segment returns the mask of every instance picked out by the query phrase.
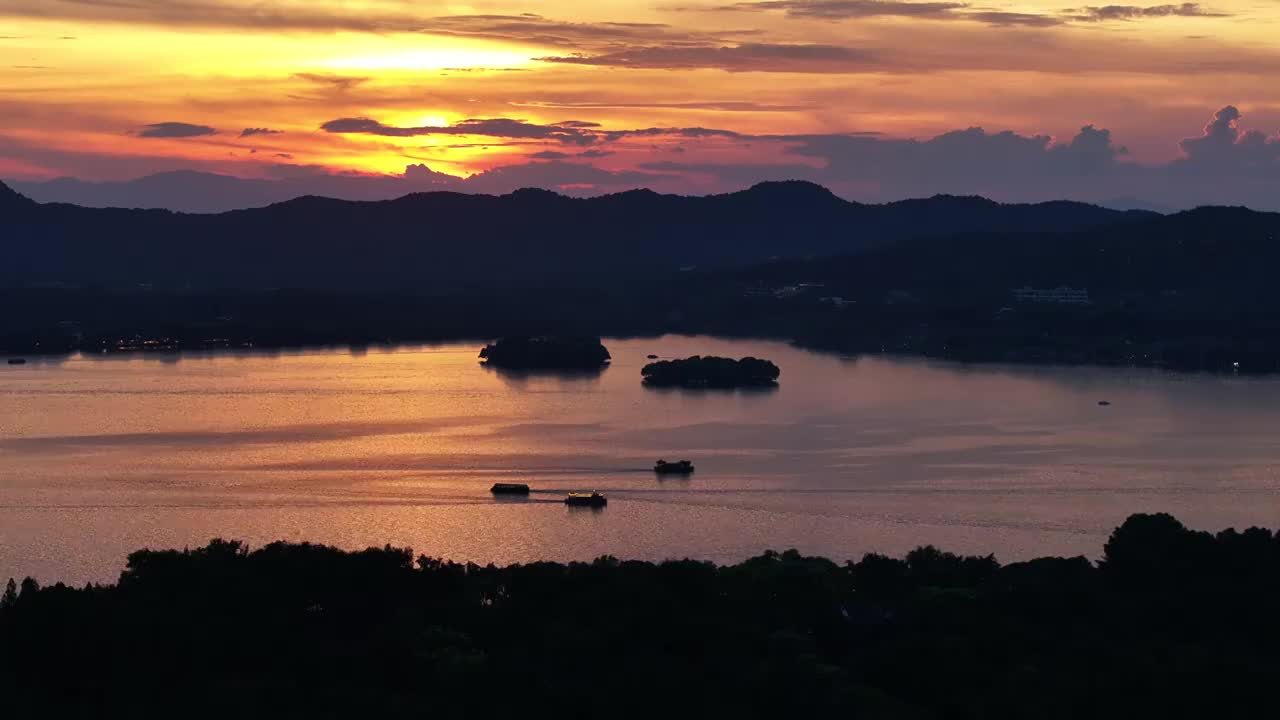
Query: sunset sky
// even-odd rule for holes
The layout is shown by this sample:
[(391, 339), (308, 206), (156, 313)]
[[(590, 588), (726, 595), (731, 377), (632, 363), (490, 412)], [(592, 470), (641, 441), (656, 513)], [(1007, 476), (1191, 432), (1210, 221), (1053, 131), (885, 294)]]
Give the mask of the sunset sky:
[(400, 173), (418, 164), (462, 179), (471, 175), (587, 192), (641, 186), (688, 193), (739, 188), (757, 180), (802, 177), (825, 183), (844, 196), (871, 199), (957, 189), (1018, 198), (1026, 174), (1044, 181), (1025, 192), (1043, 196), (1142, 195), (1177, 204), (1205, 181), (1205, 200), (1224, 201), (1238, 188), (1206, 177), (1234, 178), (1243, 200), (1275, 194), (1280, 178), (1280, 1), (1226, 0), (1196, 5), (1072, 6), (1050, 0), (986, 3), (855, 0), (579, 0), (438, 2), (425, 0), (0, 0), (0, 178), (33, 181), (69, 175), (86, 180), (125, 180), (160, 171), (192, 168), (250, 178), (276, 178), (294, 173)]

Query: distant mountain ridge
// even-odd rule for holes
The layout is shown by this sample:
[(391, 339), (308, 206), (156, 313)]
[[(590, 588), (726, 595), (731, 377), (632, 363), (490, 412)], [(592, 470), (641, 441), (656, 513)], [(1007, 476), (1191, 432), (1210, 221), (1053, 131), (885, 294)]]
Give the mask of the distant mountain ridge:
[(606, 287), (619, 278), (635, 278), (690, 267), (705, 269), (740, 267), (772, 259), (848, 255), (896, 241), (967, 234), (1069, 232), (1147, 221), (1161, 216), (1146, 211), (1117, 211), (1072, 201), (1010, 206), (977, 197), (939, 196), (873, 206), (845, 201), (819, 185), (797, 181), (764, 183), (734, 194), (691, 197), (633, 191), (590, 198), (573, 198), (542, 190), (523, 190), (500, 196), (439, 192), (411, 194), (393, 200), (363, 202), (303, 197), (265, 207), (208, 215), (183, 214), (162, 210), (95, 209), (62, 204), (36, 204), (0, 184), (0, 199), (8, 215), (1, 247), (9, 260), (0, 270), (0, 285), (53, 284), (129, 287), (143, 283), (158, 287), (388, 289), (435, 292), (463, 288), (556, 286), (570, 284)]
[(182, 212), (211, 214), (239, 209), (264, 207), (300, 197), (318, 194), (342, 199), (371, 201), (392, 199), (415, 192), (438, 190), (462, 190), (459, 178), (418, 166), (403, 175), (382, 176), (327, 174), (298, 171), (298, 175), (286, 175), (272, 179), (243, 178), (200, 171), (180, 170), (153, 174), (130, 180), (95, 182), (66, 177), (40, 182), (16, 182), (11, 187), (37, 202), (73, 204), (85, 207), (106, 208), (165, 209)]
[(0, 181), (0, 208), (15, 207), (35, 204), (29, 198), (15, 191)]

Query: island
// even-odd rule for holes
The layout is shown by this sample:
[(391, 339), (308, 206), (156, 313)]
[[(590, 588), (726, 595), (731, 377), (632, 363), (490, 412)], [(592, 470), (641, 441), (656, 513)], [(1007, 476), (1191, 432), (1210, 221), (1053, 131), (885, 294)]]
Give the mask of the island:
[(771, 361), (750, 357), (736, 359), (710, 356), (695, 356), (685, 359), (654, 362), (645, 366), (642, 371), (644, 385), (655, 387), (716, 388), (722, 389), (745, 388), (763, 388), (776, 387), (781, 370)]
[(611, 360), (610, 353), (597, 337), (540, 336), (536, 337), (509, 337), (500, 339), (484, 348), (479, 355), (487, 366), (512, 370), (553, 370), (587, 371), (603, 369)]

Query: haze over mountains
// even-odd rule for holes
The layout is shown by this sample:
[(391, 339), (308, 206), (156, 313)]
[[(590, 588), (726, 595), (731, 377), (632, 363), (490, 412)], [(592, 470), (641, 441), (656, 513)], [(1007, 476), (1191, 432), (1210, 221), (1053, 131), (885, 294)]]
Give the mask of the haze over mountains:
[(306, 197), (263, 208), (208, 215), (188, 215), (159, 210), (94, 209), (60, 204), (36, 204), (8, 189), (0, 200), (7, 219), (6, 261), (0, 279), (7, 286), (54, 284), (126, 287), (144, 283), (159, 288), (332, 288), (448, 291), (463, 288), (593, 286), (685, 268), (712, 269), (742, 267), (775, 258), (847, 255), (899, 240), (971, 233), (1013, 233), (1081, 230), (1118, 223), (1138, 223), (1155, 215), (1139, 211), (1122, 212), (1078, 203), (1061, 202), (1005, 206), (982, 198), (943, 197), (867, 206), (840, 199), (822, 187), (803, 182), (765, 183), (742, 192), (710, 197), (684, 197), (636, 191), (588, 199), (571, 198), (538, 189), (497, 196), (435, 192), (369, 203)]
[[(178, 212), (209, 214), (264, 207), (309, 195), (352, 201), (392, 200), (414, 193), (446, 191), (467, 194), (502, 195), (529, 188), (544, 188), (573, 197), (592, 197), (660, 185), (668, 177), (651, 172), (610, 172), (583, 163), (552, 161), (500, 167), (467, 178), (434, 171), (425, 165), (409, 165), (402, 174), (377, 175), (328, 172), (322, 169), (281, 165), (276, 168), (277, 177), (247, 178), (193, 170), (174, 170), (121, 181), (92, 181), (66, 177), (45, 181), (8, 181), (12, 188), (37, 202), (71, 204), (94, 208), (166, 209)], [(1121, 210), (1140, 209), (1167, 213), (1181, 208), (1177, 198), (1169, 198), (1174, 204), (1156, 202), (1134, 194), (1135, 190), (1116, 187), (1112, 193), (1090, 196), (1095, 205)], [(809, 174), (798, 166), (767, 173), (756, 182), (800, 180), (822, 184), (821, 180), (807, 180)], [(1033, 190), (1015, 195), (1059, 199)], [(925, 194), (949, 194), (947, 189), (936, 189)]]
[[(446, 128), (390, 126), (369, 118), (346, 118), (324, 123), (318, 134), (331, 137), (415, 138), (438, 133), (498, 133), (484, 143), (464, 143), (454, 149), (485, 148), (490, 140), (537, 142), (523, 155), (472, 167), (473, 175), (444, 160), (453, 175), (421, 164), (409, 164), (402, 173), (382, 174), (305, 161), (287, 152), (258, 152), (258, 138), (303, 140), (310, 132), (263, 133), (264, 128), (246, 128), (254, 146), (236, 146), (239, 165), (154, 158), (136, 163), (110, 162), (80, 167), (76, 161), (40, 172), (16, 170), (24, 178), (69, 174), (56, 180), (13, 183), (18, 190), (41, 202), (61, 202), (94, 207), (137, 207), (208, 213), (262, 206), (310, 195), (349, 200), (390, 200), (413, 192), (447, 191), (501, 195), (523, 188), (541, 188), (575, 196), (593, 196), (644, 188), (672, 194), (699, 195), (733, 192), (763, 181), (801, 180), (820, 184), (847, 199), (876, 203), (937, 195), (981, 195), (1004, 203), (1069, 199), (1123, 209), (1181, 210), (1203, 205), (1244, 205), (1263, 210), (1280, 211), (1280, 136), (1242, 125), (1243, 112), (1230, 104), (1213, 113), (1199, 134), (1182, 137), (1175, 157), (1159, 162), (1137, 162), (1107, 129), (1086, 125), (1070, 136), (1025, 135), (1010, 131), (990, 132), (978, 126), (953, 130), (925, 139), (905, 139), (872, 131), (813, 135), (756, 135), (723, 128), (697, 127), (606, 130), (583, 120), (543, 126), (513, 119), (470, 119)], [(138, 131), (143, 140), (173, 133), (172, 142), (223, 141), (214, 128), (186, 123), (164, 123)], [(42, 154), (16, 156), (40, 167)], [(434, 162), (440, 159), (409, 153), (398, 157)], [(130, 180), (102, 179), (167, 170)], [(18, 152), (0, 137), (0, 154)], [(249, 174), (249, 178), (218, 175), (217, 171)], [(746, 154), (728, 161), (723, 152)]]

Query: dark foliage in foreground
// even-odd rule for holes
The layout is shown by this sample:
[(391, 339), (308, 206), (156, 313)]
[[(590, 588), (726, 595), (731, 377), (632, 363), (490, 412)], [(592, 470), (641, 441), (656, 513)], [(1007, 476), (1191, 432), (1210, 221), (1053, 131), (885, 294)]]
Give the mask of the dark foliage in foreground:
[(588, 370), (602, 368), (610, 362), (611, 355), (598, 337), (575, 337), (543, 336), (539, 337), (513, 337), (503, 338), (483, 348), (479, 356), (487, 365), (514, 370)]
[(45, 716), (396, 717), (623, 716), (944, 718), (1259, 717), (1273, 707), (1273, 685), (1280, 673), (1280, 624), (1274, 604), (1280, 585), (1280, 538), (1267, 530), (1192, 532), (1167, 515), (1134, 515), (1112, 535), (1103, 562), (1053, 558), (1001, 566), (993, 558), (961, 557), (921, 547), (902, 560), (873, 555), (842, 566), (824, 559), (772, 553), (727, 568), (689, 561), (654, 564), (604, 558), (592, 564), (536, 564), (502, 568), (452, 564), (390, 548), (349, 553), (319, 546), (275, 544), (250, 553), (239, 543), (216, 541), (196, 551), (135, 552), (116, 587), (40, 588), (31, 580), (5, 594), (0, 611), (0, 700), (13, 717)]
[(749, 357), (740, 360), (710, 356), (696, 356), (685, 359), (655, 362), (645, 366), (642, 370), (644, 384), (659, 387), (722, 388), (755, 387), (771, 387), (777, 384), (781, 369), (770, 361)]

